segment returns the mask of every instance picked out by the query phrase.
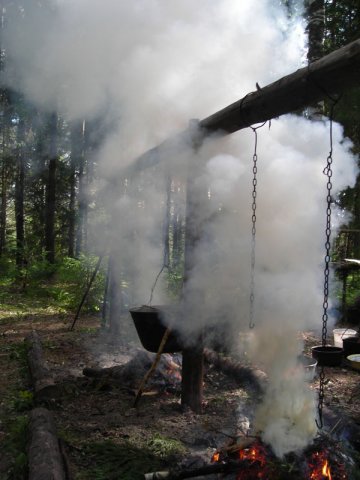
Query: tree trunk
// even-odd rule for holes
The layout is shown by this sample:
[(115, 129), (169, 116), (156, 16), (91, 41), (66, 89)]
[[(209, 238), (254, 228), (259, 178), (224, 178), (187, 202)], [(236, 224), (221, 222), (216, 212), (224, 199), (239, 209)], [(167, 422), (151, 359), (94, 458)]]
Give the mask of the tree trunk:
[(306, 0), (305, 4), (307, 21), (307, 26), (306, 30), (308, 34), (308, 52), (307, 54), (308, 62), (311, 63), (321, 58), (324, 52), (323, 47), (325, 27), (325, 9), (324, 0)]
[(85, 167), (87, 151), (88, 125), (84, 121), (83, 126), (83, 131), (82, 131), (84, 146), (82, 150), (81, 154), (79, 158), (79, 171), (78, 194), (78, 219), (76, 233), (76, 237), (75, 256), (78, 258), (83, 251), (86, 250), (86, 242), (87, 204), (85, 182), (86, 184), (85, 175)]
[(8, 97), (8, 92), (2, 91), (1, 99), (4, 112), (2, 124), (2, 151), (0, 179), (1, 184), (0, 187), (1, 188), (0, 195), (1, 199), (0, 212), (0, 256), (4, 253), (6, 245), (7, 210), (9, 173), (9, 157), (10, 129), (11, 116), (10, 113), (10, 101)]
[[(185, 240), (185, 262), (184, 291), (183, 302), (186, 309), (187, 284), (191, 271), (196, 264), (196, 247), (202, 236), (202, 228), (203, 218), (199, 217), (199, 212), (202, 211), (201, 205), (204, 205), (207, 199), (207, 192), (202, 191), (197, 184), (201, 169), (200, 165), (192, 163), (189, 167), (187, 185)], [(199, 326), (194, 332), (194, 341), (192, 346), (183, 350), (182, 354), (183, 358), (182, 365), (182, 383), (181, 402), (183, 406), (187, 406), (197, 413), (201, 413), (202, 409), (203, 393), (203, 371), (204, 367), (203, 350), (203, 337), (202, 326)], [(193, 148), (195, 152), (201, 145), (202, 139), (197, 121), (190, 122)], [(186, 316), (194, 315), (192, 311), (187, 311)], [(194, 317), (194, 325), (197, 319)], [(201, 299), (198, 300), (201, 305)]]
[(115, 255), (111, 255), (109, 258), (109, 268), (110, 272), (109, 289), (109, 319), (110, 331), (116, 336), (120, 334), (120, 320), (122, 308), (121, 293), (121, 288), (120, 269)]
[(47, 479), (56, 480), (67, 480), (66, 468), (57, 436), (53, 417), (50, 411), (44, 408), (34, 408), (30, 414), (29, 437), (28, 457), (29, 459), (29, 480), (43, 480)]
[(70, 176), (69, 182), (70, 186), (69, 213), (69, 225), (68, 248), (68, 257), (75, 257), (75, 237), (76, 215), (76, 198), (77, 176), (77, 169), (82, 162), (83, 148), (83, 130), (84, 122), (76, 122), (71, 127), (71, 153)]
[(1, 200), (0, 223), (0, 257), (4, 252), (6, 244), (6, 234), (7, 212), (7, 171), (6, 167), (5, 160), (3, 159), (1, 171)]
[(49, 130), (50, 142), (49, 157), (48, 174), (48, 178), (46, 192), (46, 201), (45, 234), (45, 243), (46, 257), (49, 263), (55, 263), (55, 222), (56, 200), (56, 180), (57, 158), (57, 114), (53, 113), (50, 118)]
[[(306, 0), (305, 4), (306, 8), (306, 12), (307, 26), (306, 30), (308, 35), (308, 47), (307, 58), (309, 64), (320, 59), (323, 55), (323, 48), (325, 28), (325, 11), (324, 0)], [(312, 119), (321, 118), (324, 114), (324, 101), (322, 100), (306, 108), (307, 116)]]
[(24, 146), (25, 140), (25, 123), (23, 119), (19, 120), (17, 140), (18, 146), (17, 171), (15, 187), (15, 207), (16, 229), (16, 264), (19, 268), (23, 267), (25, 262), (24, 243), (24, 194), (25, 172), (25, 150)]
[(164, 245), (164, 253), (163, 264), (169, 267), (170, 263), (170, 236), (171, 214), (171, 192), (172, 180), (170, 176), (166, 180), (166, 208), (163, 231)]

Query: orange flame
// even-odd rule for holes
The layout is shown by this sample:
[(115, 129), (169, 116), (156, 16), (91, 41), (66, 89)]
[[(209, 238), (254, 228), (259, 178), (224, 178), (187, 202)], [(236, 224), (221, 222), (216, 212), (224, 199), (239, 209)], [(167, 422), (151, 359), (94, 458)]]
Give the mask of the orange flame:
[(332, 480), (330, 469), (327, 461), (326, 459), (322, 469), (322, 474), (326, 479), (331, 480)]
[(220, 458), (220, 453), (216, 452), (215, 452), (212, 457), (211, 460), (211, 462), (219, 462)]
[(310, 480), (332, 480), (332, 477), (328, 461), (325, 457), (324, 452), (317, 452), (313, 456), (311, 464), (310, 463), (312, 470), (310, 476)]

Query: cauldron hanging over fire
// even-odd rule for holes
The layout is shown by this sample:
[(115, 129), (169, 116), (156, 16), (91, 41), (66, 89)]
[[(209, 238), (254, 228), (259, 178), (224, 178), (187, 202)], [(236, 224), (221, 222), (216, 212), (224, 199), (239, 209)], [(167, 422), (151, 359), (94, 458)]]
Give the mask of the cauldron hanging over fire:
[[(142, 345), (148, 351), (156, 353), (158, 350), (162, 339), (168, 326), (170, 325), (168, 320), (175, 316), (175, 312), (174, 308), (166, 306), (144, 306), (129, 309), (132, 318), (137, 332)], [(183, 348), (179, 333), (171, 327), (171, 331), (163, 349), (163, 353), (173, 353), (181, 351)]]

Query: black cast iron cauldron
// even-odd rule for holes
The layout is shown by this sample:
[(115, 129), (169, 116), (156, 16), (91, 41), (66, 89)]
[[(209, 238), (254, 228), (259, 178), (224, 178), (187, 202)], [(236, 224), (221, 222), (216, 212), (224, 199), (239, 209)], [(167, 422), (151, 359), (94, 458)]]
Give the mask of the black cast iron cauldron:
[(345, 356), (351, 355), (354, 354), (360, 354), (360, 337), (358, 336), (351, 336), (353, 337), (348, 337), (343, 339), (343, 347)]
[(312, 355), (318, 362), (318, 366), (337, 366), (341, 365), (343, 357), (344, 349), (334, 346), (326, 345), (324, 346), (316, 346), (312, 347)]
[[(155, 353), (158, 351), (160, 344), (167, 327), (167, 325), (164, 321), (165, 316), (173, 313), (171, 307), (161, 306), (144, 306), (129, 309), (132, 318), (141, 343), (144, 348), (149, 351)], [(179, 335), (173, 328), (164, 347), (163, 353), (173, 353), (181, 351), (183, 348)]]

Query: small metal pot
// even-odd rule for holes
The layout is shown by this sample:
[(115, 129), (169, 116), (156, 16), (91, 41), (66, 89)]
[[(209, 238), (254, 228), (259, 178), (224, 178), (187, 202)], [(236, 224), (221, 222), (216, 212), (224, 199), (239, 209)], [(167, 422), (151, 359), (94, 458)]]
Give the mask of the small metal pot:
[(344, 350), (342, 348), (328, 345), (324, 346), (316, 346), (312, 347), (312, 357), (318, 361), (318, 366), (337, 366), (341, 365), (343, 358), (343, 354)]
[[(141, 343), (144, 348), (149, 351), (155, 353), (157, 352), (167, 327), (164, 321), (165, 312), (170, 309), (167, 307), (163, 307), (141, 306), (143, 307), (132, 308), (129, 310)], [(183, 349), (178, 334), (172, 329), (167, 341), (164, 346), (163, 353), (173, 353), (181, 351)]]

